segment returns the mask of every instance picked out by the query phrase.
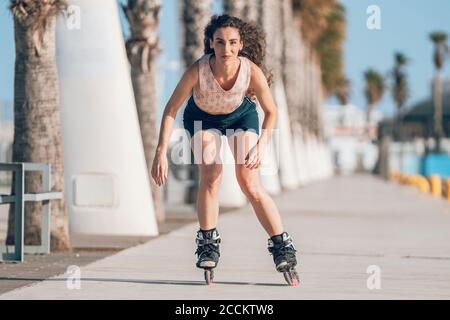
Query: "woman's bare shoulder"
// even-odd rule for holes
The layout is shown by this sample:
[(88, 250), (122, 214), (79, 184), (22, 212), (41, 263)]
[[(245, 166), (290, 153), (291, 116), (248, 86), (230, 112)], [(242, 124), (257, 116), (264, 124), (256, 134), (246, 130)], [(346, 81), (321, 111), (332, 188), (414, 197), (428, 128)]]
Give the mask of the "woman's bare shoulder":
[(197, 72), (199, 71), (199, 67), (200, 61), (202, 59), (199, 59), (197, 60), (189, 66), (187, 70), (186, 69), (186, 73), (192, 73)]
[(259, 83), (266, 80), (266, 78), (263, 72), (259, 66), (249, 59), (248, 60), (250, 64), (251, 78), (251, 84), (256, 85), (254, 84)]
[(191, 84), (192, 85), (197, 83), (199, 78), (199, 63), (200, 59), (198, 59), (198, 60), (191, 64), (186, 70), (184, 74), (183, 79), (184, 79), (190, 82)]
[(252, 78), (255, 76), (261, 77), (259, 76), (264, 75), (260, 67), (259, 66), (249, 59), (247, 59), (250, 65), (250, 69), (252, 77)]

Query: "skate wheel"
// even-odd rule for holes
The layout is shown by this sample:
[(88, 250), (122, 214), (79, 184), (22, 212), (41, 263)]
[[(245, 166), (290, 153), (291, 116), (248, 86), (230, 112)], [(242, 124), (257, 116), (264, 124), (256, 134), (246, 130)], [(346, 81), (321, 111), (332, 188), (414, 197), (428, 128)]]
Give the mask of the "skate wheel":
[(299, 284), (300, 283), (298, 274), (296, 270), (289, 270), (291, 271), (284, 272), (283, 275), (287, 283), (291, 286), (298, 286)]
[(211, 285), (213, 283), (214, 275), (214, 271), (210, 269), (205, 269), (204, 274), (205, 280), (207, 285)]

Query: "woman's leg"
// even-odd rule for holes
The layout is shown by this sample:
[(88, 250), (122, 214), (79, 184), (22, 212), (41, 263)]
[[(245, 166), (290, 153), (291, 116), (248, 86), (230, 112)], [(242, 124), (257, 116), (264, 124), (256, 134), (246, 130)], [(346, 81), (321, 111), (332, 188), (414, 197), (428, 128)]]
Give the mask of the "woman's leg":
[(218, 219), (219, 208), (218, 199), (218, 193), (222, 176), (222, 163), (220, 159), (221, 139), (220, 135), (207, 131), (200, 131), (192, 137), (191, 146), (194, 154), (195, 160), (199, 168), (200, 182), (197, 199), (197, 211), (200, 229), (205, 230), (216, 228)]
[(259, 168), (255, 169), (249, 169), (245, 167), (245, 157), (253, 146), (257, 143), (258, 137), (256, 133), (249, 131), (239, 131), (228, 138), (228, 142), (232, 151), (236, 163), (235, 167), (236, 177), (241, 189), (249, 200), (256, 214), (258, 219), (270, 237), (275, 235), (279, 235), (284, 231), (280, 215), (275, 203), (268, 193), (264, 189), (261, 183)]

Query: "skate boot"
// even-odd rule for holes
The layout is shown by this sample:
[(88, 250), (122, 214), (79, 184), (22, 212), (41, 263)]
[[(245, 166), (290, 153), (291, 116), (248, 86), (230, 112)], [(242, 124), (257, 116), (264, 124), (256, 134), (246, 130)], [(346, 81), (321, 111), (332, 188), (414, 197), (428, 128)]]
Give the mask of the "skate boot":
[(198, 246), (196, 252), (198, 260), (196, 264), (197, 267), (204, 269), (204, 274), (207, 285), (213, 283), (214, 273), (213, 269), (217, 266), (219, 260), (220, 254), (219, 245), (221, 240), (218, 231), (215, 229), (206, 231), (200, 230), (197, 233), (196, 242)]
[(289, 285), (294, 286), (299, 285), (299, 277), (295, 267), (297, 265), (296, 254), (296, 250), (294, 246), (293, 242), (290, 236), (287, 232), (283, 232), (281, 235), (277, 235), (272, 237), (268, 240), (268, 251), (273, 255), (273, 259), (276, 266), (277, 271), (283, 273), (285, 279)]

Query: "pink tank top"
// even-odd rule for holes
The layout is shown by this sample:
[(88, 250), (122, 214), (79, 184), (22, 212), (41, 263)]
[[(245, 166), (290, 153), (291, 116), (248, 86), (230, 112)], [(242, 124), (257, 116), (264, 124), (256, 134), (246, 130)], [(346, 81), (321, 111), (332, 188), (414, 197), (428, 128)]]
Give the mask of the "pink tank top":
[(251, 75), (251, 66), (249, 60), (245, 57), (239, 56), (240, 62), (239, 73), (233, 87), (229, 90), (224, 90), (214, 77), (209, 62), (210, 58), (212, 54), (205, 54), (199, 61), (199, 86), (194, 87), (193, 94), (194, 101), (199, 108), (206, 112), (213, 114), (227, 114), (232, 112), (240, 106), (249, 87)]

